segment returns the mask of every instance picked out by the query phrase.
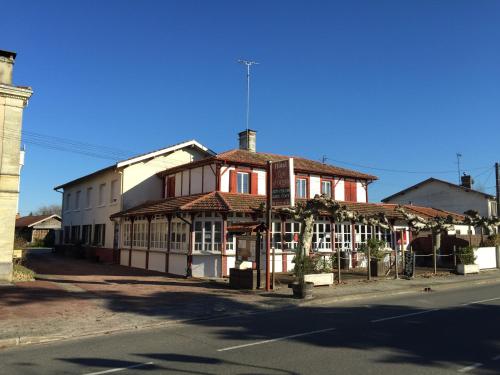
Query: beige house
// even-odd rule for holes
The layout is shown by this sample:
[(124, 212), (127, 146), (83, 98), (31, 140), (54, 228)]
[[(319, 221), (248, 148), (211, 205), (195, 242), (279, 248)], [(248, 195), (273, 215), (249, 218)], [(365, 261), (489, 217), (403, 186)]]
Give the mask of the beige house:
[(0, 280), (10, 281), (12, 277), (12, 264), (14, 240), (14, 228), (19, 196), (19, 180), (21, 160), (20, 146), (23, 110), (32, 94), (31, 88), (22, 86), (14, 86), (12, 81), (13, 66), (17, 53), (0, 50), (0, 134), (4, 135), (0, 139)]
[(183, 164), (196, 161), (214, 155), (212, 151), (194, 140), (190, 140), (159, 150), (128, 159), (92, 173), (55, 187), (55, 190), (61, 192), (63, 196), (62, 211), (62, 235), (58, 243), (67, 244), (74, 244), (78, 243), (94, 247), (99, 260), (107, 262), (116, 261), (119, 235), (119, 226), (110, 220), (111, 215), (151, 200), (161, 199), (163, 192), (162, 180), (157, 176), (157, 172)]

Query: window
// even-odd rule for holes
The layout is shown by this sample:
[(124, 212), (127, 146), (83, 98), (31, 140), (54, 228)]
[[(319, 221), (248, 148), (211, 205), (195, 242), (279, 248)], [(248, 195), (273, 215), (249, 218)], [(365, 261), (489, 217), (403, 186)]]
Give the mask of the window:
[(314, 229), (312, 241), (312, 248), (315, 250), (331, 250), (331, 224), (327, 222), (318, 222), (314, 224)]
[(82, 228), (82, 243), (85, 244), (91, 244), (92, 225), (83, 225)]
[(237, 192), (239, 193), (243, 193), (248, 194), (249, 192), (249, 173), (245, 172), (238, 172), (237, 175)]
[(132, 247), (137, 248), (146, 248), (147, 246), (147, 221), (143, 219), (141, 220), (135, 220), (133, 223), (132, 243)]
[(187, 244), (188, 230), (186, 222), (176, 221), (171, 222), (171, 249), (174, 250), (187, 251), (188, 243)]
[(71, 226), (71, 243), (75, 244), (76, 243), (80, 241), (80, 226)]
[(99, 195), (98, 204), (99, 206), (103, 206), (105, 201), (104, 199), (105, 183), (99, 185)]
[(286, 222), (285, 225), (285, 243), (286, 249), (295, 250), (298, 246), (300, 227), (300, 223), (296, 222)]
[(222, 238), (221, 233), (222, 225), (221, 221), (217, 221), (198, 219), (194, 224), (195, 240), (194, 249), (200, 251), (220, 251), (221, 249)]
[(272, 240), (271, 247), (273, 247), (276, 249), (282, 249), (282, 245), (281, 241), (282, 237), (281, 232), (281, 222), (272, 222)]
[(321, 183), (321, 194), (330, 197), (332, 197), (332, 182), (329, 180), (322, 180)]
[(65, 210), (67, 211), (71, 210), (71, 193), (68, 193), (66, 196)]
[(168, 229), (168, 223), (166, 219), (160, 217), (154, 219), (151, 221), (150, 238), (150, 247), (154, 249), (167, 249)]
[(104, 246), (105, 242), (105, 224), (95, 224), (94, 227), (94, 242), (93, 240), (94, 245), (100, 246)]
[(92, 187), (88, 187), (86, 193), (86, 208), (91, 208), (92, 204), (92, 192), (93, 188)]
[(296, 197), (299, 198), (307, 198), (307, 180), (304, 178), (297, 178), (296, 181)]
[(116, 180), (112, 180), (110, 186), (110, 203), (114, 203), (117, 202), (118, 198), (117, 189), (117, 180), (115, 179)]
[(371, 226), (367, 225), (355, 225), (355, 235), (356, 233), (355, 242), (355, 248), (358, 249), (362, 246), (361, 245), (366, 243), (368, 239), (372, 237), (372, 230)]
[(335, 248), (341, 251), (350, 251), (352, 248), (352, 232), (350, 224), (335, 224)]
[(130, 221), (123, 223), (123, 235), (122, 239), (123, 247), (130, 247), (131, 241), (131, 236), (130, 238), (131, 232), (131, 223)]
[(80, 201), (81, 191), (77, 191), (75, 195), (75, 210), (79, 210), (80, 208)]

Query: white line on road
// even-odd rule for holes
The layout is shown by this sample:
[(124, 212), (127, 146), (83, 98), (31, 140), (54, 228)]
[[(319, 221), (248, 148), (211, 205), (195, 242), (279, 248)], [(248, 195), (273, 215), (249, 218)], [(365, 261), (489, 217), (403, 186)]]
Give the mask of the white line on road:
[(153, 362), (148, 362), (146, 363), (142, 363), (121, 368), (116, 368), (102, 371), (98, 372), (87, 373), (83, 375), (96, 375), (112, 373), (126, 370), (136, 368), (153, 365)]
[(412, 316), (424, 314), (441, 310), (442, 309), (430, 309), (432, 310), (427, 310), (411, 313), (400, 315), (389, 317), (373, 320), (369, 321), (372, 323), (376, 323), (390, 320), (402, 318)]
[(457, 371), (460, 373), (465, 373), (475, 369), (482, 366), (484, 364), (480, 363), (475, 363), (471, 365), (460, 369)]
[(488, 302), (496, 300), (500, 300), (500, 297), (496, 297), (498, 298), (493, 298), (482, 300), (470, 302), (462, 304), (462, 306), (465, 306), (474, 304), (478, 304), (486, 302)]
[(226, 351), (243, 348), (258, 345), (270, 343), (298, 337), (304, 336), (331, 331), (335, 330), (335, 328), (329, 328), (325, 329), (306, 332), (277, 338), (261, 341), (245, 344), (219, 349), (217, 351), (219, 352)]

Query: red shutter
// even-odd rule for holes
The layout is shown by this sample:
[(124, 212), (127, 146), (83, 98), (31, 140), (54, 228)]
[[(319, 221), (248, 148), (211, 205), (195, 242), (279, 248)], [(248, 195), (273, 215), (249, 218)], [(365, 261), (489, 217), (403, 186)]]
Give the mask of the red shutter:
[(258, 174), (256, 173), (250, 173), (250, 194), (255, 195), (259, 194), (258, 193)]
[(353, 202), (357, 202), (357, 185), (356, 181), (352, 182), (351, 183), (351, 201)]
[(231, 170), (229, 176), (229, 192), (235, 193), (236, 191), (237, 193), (237, 173), (235, 170)]
[(345, 181), (344, 179), (344, 201), (351, 201), (351, 191), (350, 186), (351, 182), (349, 181)]

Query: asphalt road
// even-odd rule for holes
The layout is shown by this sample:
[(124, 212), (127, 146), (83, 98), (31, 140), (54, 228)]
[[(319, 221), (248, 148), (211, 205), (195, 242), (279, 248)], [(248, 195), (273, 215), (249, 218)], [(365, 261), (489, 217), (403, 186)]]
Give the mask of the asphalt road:
[(462, 290), (429, 292), (403, 297), (371, 300), (367, 303), (357, 303), (314, 306), (274, 312), (249, 311), (248, 315), (228, 318), (224, 317), (166, 328), (17, 348), (0, 351), (0, 374), (155, 374), (401, 374), (500, 374), (500, 285), (490, 285)]

